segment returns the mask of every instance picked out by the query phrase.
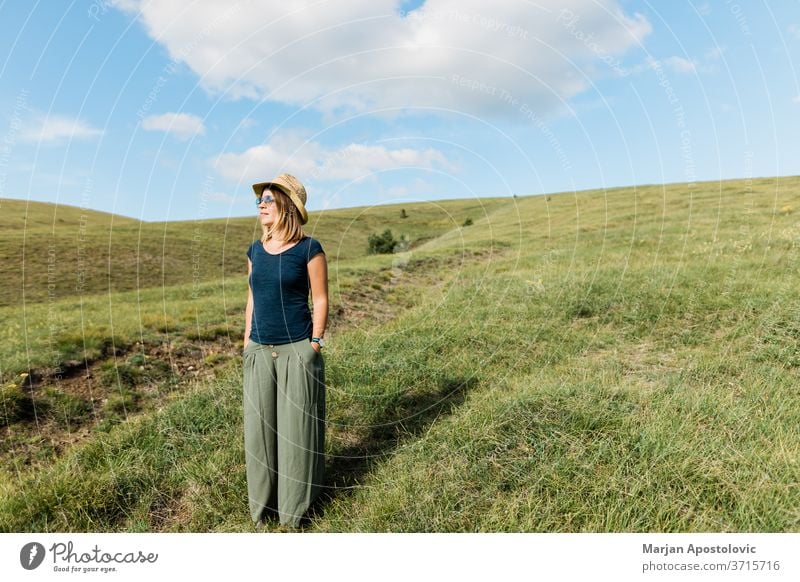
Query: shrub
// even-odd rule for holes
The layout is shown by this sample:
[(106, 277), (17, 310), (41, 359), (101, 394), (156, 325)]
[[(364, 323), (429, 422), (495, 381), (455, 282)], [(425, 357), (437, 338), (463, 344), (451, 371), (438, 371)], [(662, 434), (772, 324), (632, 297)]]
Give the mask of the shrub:
[(471, 226), (473, 223), (472, 219), (468, 217), (464, 222), (463, 225), (464, 227)]
[(391, 254), (394, 250), (399, 241), (395, 240), (390, 229), (386, 229), (383, 233), (379, 235), (375, 233), (371, 234), (368, 239), (368, 252), (371, 254)]

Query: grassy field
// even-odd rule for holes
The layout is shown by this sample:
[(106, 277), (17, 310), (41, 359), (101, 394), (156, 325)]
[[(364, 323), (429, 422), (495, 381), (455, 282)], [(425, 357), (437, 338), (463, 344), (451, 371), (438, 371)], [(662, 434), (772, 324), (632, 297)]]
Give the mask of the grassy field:
[[(331, 265), (332, 327), (325, 356), (328, 385), (328, 491), (314, 508), (311, 531), (797, 531), (800, 527), (800, 351), (799, 225), (800, 177), (700, 184), (693, 192), (681, 184), (538, 196), (403, 205), (409, 217), (400, 219), (400, 206), (332, 211), (313, 215), (308, 231), (323, 242)], [(245, 292), (243, 248), (257, 235), (251, 220), (126, 225), (97, 233), (101, 287), (39, 301), (0, 308), (5, 338), (0, 342), (5, 420), (0, 481), (0, 531), (253, 531), (247, 510), (241, 418), (241, 349)], [(169, 248), (170, 270), (131, 279), (143, 257), (135, 252), (109, 267), (107, 251), (112, 231), (124, 248)], [(366, 236), (386, 228), (412, 239), (408, 253), (367, 257)], [(35, 222), (43, 237), (73, 236), (40, 216)], [(211, 265), (202, 277), (180, 263), (192, 260), (196, 251)], [(6, 253), (32, 234), (23, 228), (1, 243)], [(192, 241), (196, 228), (206, 233), (189, 253), (174, 241)], [(30, 285), (26, 275), (12, 281), (18, 290)], [(99, 397), (86, 394), (85, 383), (95, 382)], [(60, 367), (67, 370), (61, 383), (52, 380)]]
[[(53, 302), (82, 296), (219, 281), (240, 276), (247, 271), (243, 250), (262, 235), (255, 211), (252, 218), (164, 222), (147, 222), (74, 207), (5, 199), (0, 199), (0, 277), (4, 284), (0, 289), (0, 306), (18, 307), (23, 303)], [(407, 218), (401, 219), (400, 214), (405, 205), (347, 209), (311, 214), (306, 232), (327, 243), (333, 250), (330, 257), (338, 260), (360, 259), (364, 256), (369, 234), (393, 227), (395, 236), (405, 235), (419, 244), (461, 225), (467, 217), (476, 220), (483, 218), (500, 204), (499, 198), (478, 201), (446, 201), (408, 206)]]

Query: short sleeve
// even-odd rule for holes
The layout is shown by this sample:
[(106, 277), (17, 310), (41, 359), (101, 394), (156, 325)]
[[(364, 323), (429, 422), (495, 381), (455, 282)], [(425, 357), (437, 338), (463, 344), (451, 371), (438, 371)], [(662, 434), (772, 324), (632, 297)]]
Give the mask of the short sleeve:
[(246, 253), (247, 257), (252, 261), (252, 255), (255, 243), (256, 242), (252, 242)]
[(307, 258), (307, 262), (320, 253), (325, 253), (320, 243), (315, 238), (310, 238), (308, 251)]

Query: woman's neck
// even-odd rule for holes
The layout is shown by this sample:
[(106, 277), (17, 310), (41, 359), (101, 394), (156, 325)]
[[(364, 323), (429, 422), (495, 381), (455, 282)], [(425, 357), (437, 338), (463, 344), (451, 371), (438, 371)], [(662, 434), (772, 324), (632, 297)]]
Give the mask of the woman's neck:
[(285, 237), (285, 233), (281, 231), (271, 232), (268, 242), (272, 242), (278, 244), (283, 244), (287, 242), (287, 240)]
[[(278, 245), (288, 244), (290, 242), (289, 237), (287, 232), (281, 231), (275, 231), (277, 232), (270, 233), (270, 237), (266, 241)], [(302, 240), (306, 236), (302, 232), (298, 240)]]

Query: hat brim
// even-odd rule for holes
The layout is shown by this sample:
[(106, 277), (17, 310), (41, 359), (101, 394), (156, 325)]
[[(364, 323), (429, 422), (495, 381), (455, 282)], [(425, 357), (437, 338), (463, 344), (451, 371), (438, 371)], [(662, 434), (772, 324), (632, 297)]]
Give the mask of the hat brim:
[(280, 191), (288, 196), (291, 196), (291, 194), (286, 187), (278, 183), (272, 182), (265, 182), (261, 183), (253, 184), (252, 187), (256, 196), (259, 197), (263, 194), (263, 190), (270, 188), (278, 188)]

